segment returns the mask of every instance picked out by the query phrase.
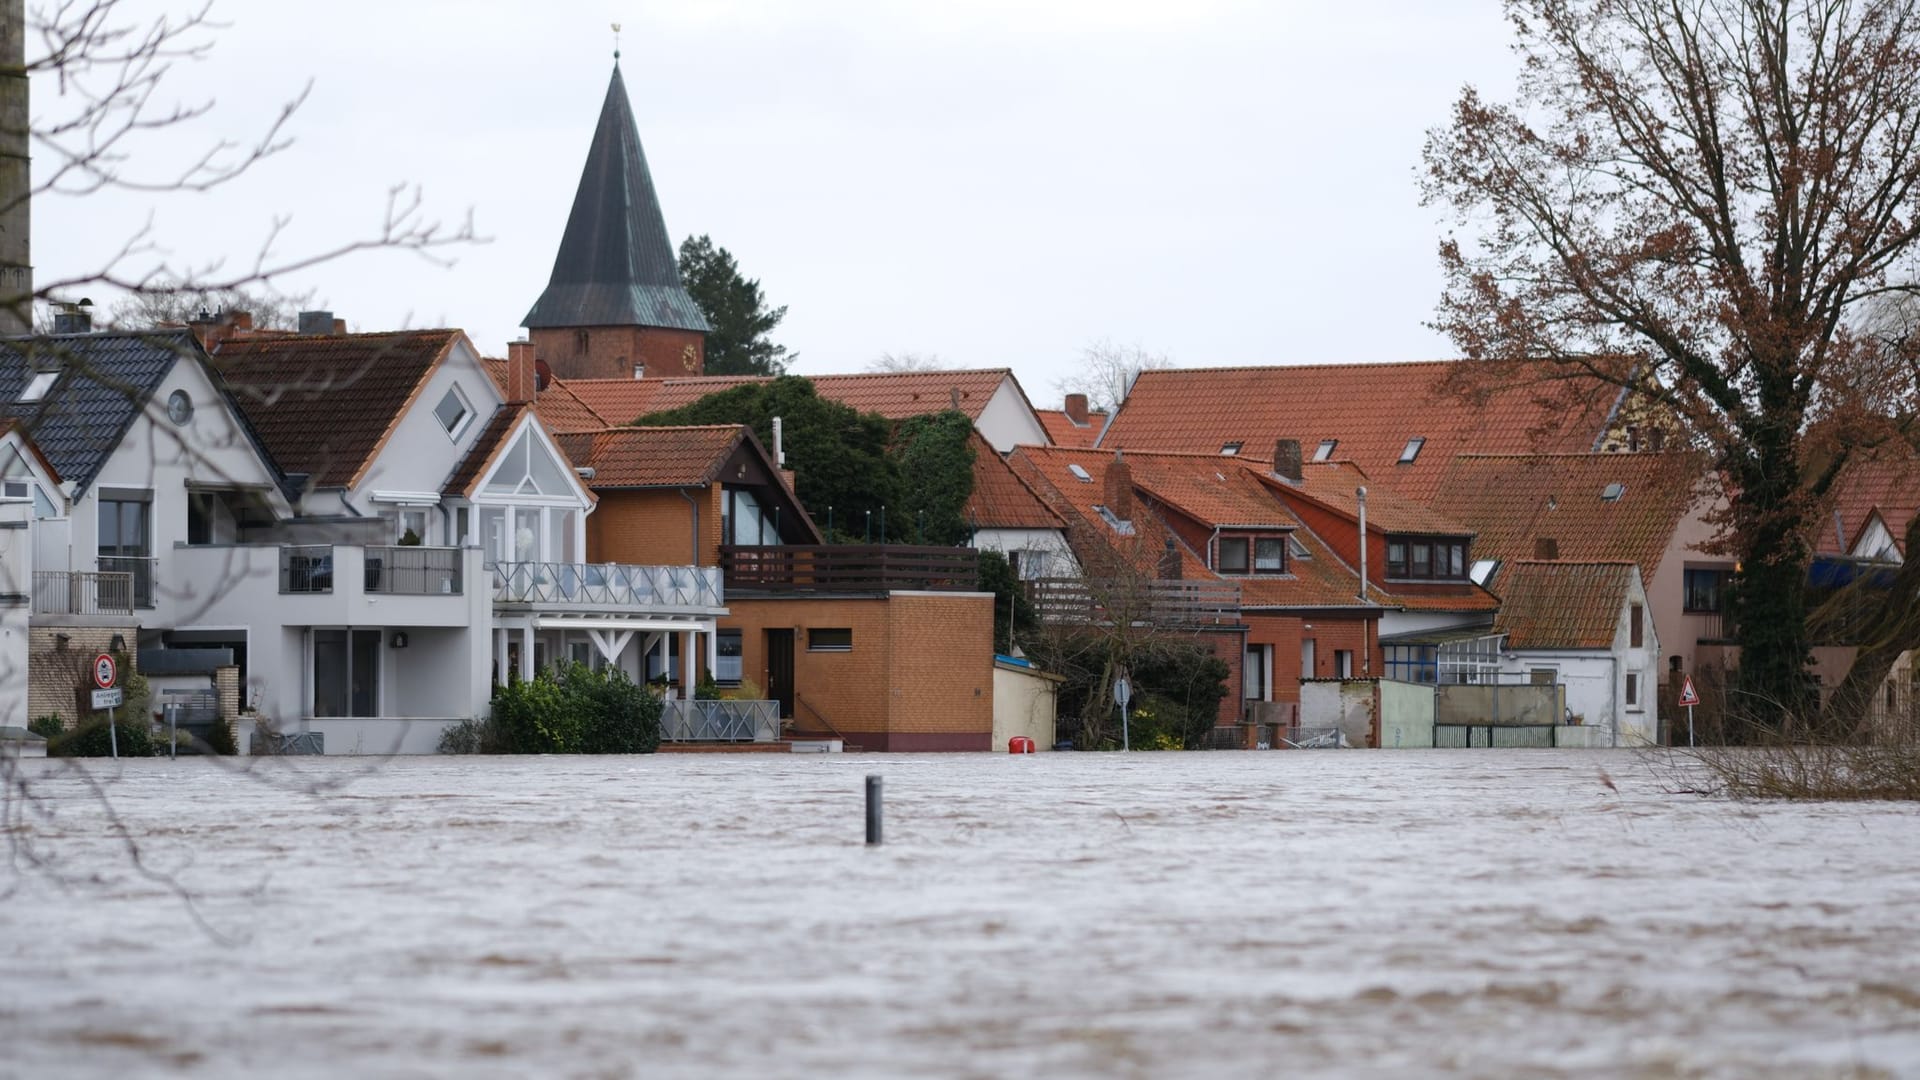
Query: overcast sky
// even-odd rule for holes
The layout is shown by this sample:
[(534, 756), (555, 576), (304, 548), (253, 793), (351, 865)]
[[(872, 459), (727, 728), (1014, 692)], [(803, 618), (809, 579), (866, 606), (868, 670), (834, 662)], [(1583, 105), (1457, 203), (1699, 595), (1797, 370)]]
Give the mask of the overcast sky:
[[(42, 282), (99, 266), (150, 216), (161, 252), (132, 265), (249, 262), (276, 216), (292, 217), (277, 250), (293, 256), (373, 231), (389, 184), (420, 184), (431, 216), (455, 223), (469, 212), (488, 243), (452, 252), (450, 269), (394, 253), (362, 255), (277, 284), (307, 290), (360, 331), (440, 324), (464, 327), (486, 354), (501, 355), (547, 278), (612, 66), (610, 22), (622, 22), (623, 71), (671, 234), (710, 233), (789, 315), (774, 337), (800, 354), (798, 373), (861, 370), (883, 351), (934, 353), (952, 366), (1012, 366), (1037, 404), (1053, 403), (1081, 348), (1102, 337), (1167, 354), (1180, 366), (1431, 359), (1452, 353), (1425, 325), (1441, 287), (1434, 250), (1447, 220), (1417, 202), (1421, 141), (1467, 82), (1504, 96), (1514, 68), (1497, 0), (1375, 0), (1371, 3), (1079, 0), (978, 0), (939, 4), (873, 0), (685, 0), (677, 4), (569, 0), (333, 0), (325, 5), (219, 0), (212, 53), (172, 72), (162, 98), (216, 103), (209, 117), (146, 145), (128, 167), (261, 130), (280, 104), (313, 82), (285, 152), (216, 194), (51, 199), (34, 206), (34, 260)], [(35, 83), (34, 113), (44, 122), (63, 108), (56, 84)], [(134, 11), (182, 6), (123, 0)]]

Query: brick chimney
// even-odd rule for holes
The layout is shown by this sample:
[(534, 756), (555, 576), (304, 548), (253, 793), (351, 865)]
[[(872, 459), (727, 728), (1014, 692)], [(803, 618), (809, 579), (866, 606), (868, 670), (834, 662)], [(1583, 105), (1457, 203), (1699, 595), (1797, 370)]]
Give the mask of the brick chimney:
[(1273, 470), (1275, 474), (1291, 482), (1300, 483), (1303, 477), (1302, 451), (1300, 442), (1296, 439), (1278, 439), (1275, 444), (1273, 456)]
[(1543, 561), (1556, 561), (1558, 557), (1558, 550), (1557, 539), (1553, 537), (1537, 537), (1535, 544), (1535, 559)]
[(1084, 427), (1090, 425), (1088, 399), (1086, 394), (1066, 394), (1063, 410), (1069, 420), (1075, 425)]
[(537, 398), (538, 378), (534, 348), (531, 342), (525, 339), (508, 343), (508, 371), (506, 396), (509, 403), (532, 403)]
[(1128, 521), (1132, 515), (1132, 489), (1130, 468), (1120, 452), (1116, 451), (1113, 461), (1109, 463), (1105, 475), (1104, 505), (1115, 518)]

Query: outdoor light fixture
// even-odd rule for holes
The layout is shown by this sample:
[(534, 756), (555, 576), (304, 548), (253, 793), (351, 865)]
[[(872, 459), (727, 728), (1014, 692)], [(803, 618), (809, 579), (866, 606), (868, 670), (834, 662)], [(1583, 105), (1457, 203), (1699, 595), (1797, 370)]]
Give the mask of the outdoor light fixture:
[(395, 649), (403, 649), (408, 647), (408, 635), (403, 631), (394, 633), (391, 638), (391, 647)]

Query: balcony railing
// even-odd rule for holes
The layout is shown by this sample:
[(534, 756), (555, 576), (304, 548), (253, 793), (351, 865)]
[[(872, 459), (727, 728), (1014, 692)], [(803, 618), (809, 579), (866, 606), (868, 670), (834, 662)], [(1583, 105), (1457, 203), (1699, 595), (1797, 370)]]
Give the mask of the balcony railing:
[(1239, 624), (1240, 618), (1240, 588), (1231, 582), (1171, 580), (1117, 581), (1052, 578), (1028, 581), (1028, 597), (1043, 622), (1109, 624), (1118, 622), (1183, 627)]
[(365, 548), (365, 589), (370, 593), (413, 595), (462, 594), (462, 549), (449, 547), (390, 546)]
[(152, 557), (130, 556), (109, 556), (101, 555), (97, 560), (101, 572), (126, 574), (131, 577), (132, 602), (134, 607), (144, 609), (154, 608), (154, 588), (156, 559)]
[(830, 545), (826, 546), (729, 546), (720, 548), (720, 561), (728, 589), (759, 592), (882, 592), (890, 590), (934, 590), (975, 591), (978, 587), (978, 558), (975, 550), (962, 548), (892, 545)]
[(658, 566), (533, 562), (493, 563), (494, 599), (496, 603), (543, 604), (623, 608), (720, 608), (724, 605), (721, 575), (717, 568), (692, 566)]
[(99, 615), (132, 616), (134, 612), (134, 575), (124, 572), (93, 573), (89, 572), (35, 571), (33, 577), (32, 613), (39, 615)]
[(778, 740), (780, 723), (779, 702), (768, 700), (679, 700), (665, 700), (661, 721), (662, 740), (676, 742), (771, 742)]
[(280, 547), (279, 562), (279, 591), (283, 594), (330, 594), (333, 590), (333, 549), (331, 545), (289, 545)]

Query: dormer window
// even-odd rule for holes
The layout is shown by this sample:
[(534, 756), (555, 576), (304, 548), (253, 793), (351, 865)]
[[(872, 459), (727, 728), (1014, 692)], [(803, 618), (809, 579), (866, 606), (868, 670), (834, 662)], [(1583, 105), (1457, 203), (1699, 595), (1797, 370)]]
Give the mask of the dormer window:
[(1219, 452), (1221, 456), (1235, 456), (1239, 454), (1243, 445), (1242, 441), (1233, 441), (1224, 443), (1221, 447)]
[(1222, 574), (1274, 574), (1286, 572), (1288, 547), (1291, 536), (1229, 536), (1221, 536), (1216, 543), (1215, 569)]
[(22, 392), (18, 400), (22, 402), (32, 402), (42, 400), (47, 394), (58, 377), (58, 371), (48, 371), (35, 373)]
[(1414, 462), (1424, 445), (1425, 438), (1420, 436), (1414, 436), (1407, 442), (1398, 460), (1398, 464), (1408, 464)]
[(1330, 460), (1337, 446), (1338, 439), (1326, 439), (1319, 444), (1313, 456), (1314, 462), (1325, 462)]
[(435, 416), (451, 439), (458, 440), (473, 418), (475, 413), (458, 387), (454, 386), (449, 389), (435, 409)]
[(1387, 545), (1387, 578), (1392, 579), (1418, 581), (1465, 581), (1468, 576), (1468, 542), (1463, 539), (1438, 539), (1403, 537), (1389, 537)]

